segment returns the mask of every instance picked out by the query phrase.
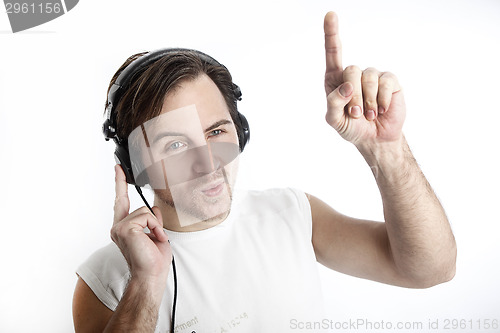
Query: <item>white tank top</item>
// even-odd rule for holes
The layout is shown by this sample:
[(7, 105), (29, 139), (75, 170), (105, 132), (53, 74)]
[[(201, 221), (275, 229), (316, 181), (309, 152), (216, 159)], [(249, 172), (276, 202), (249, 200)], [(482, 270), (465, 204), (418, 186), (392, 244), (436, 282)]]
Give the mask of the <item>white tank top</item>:
[[(218, 225), (202, 231), (192, 232), (174, 232), (166, 230), (170, 240), (176, 263), (178, 284), (178, 292), (175, 333), (194, 332), (278, 332), (297, 331), (293, 323), (320, 320), (323, 316), (323, 301), (321, 293), (315, 255), (312, 245), (312, 222), (310, 205), (304, 193), (294, 189), (273, 189), (269, 190), (237, 192), (234, 197), (231, 211), (227, 219)], [(109, 245), (97, 251), (77, 269), (77, 273), (89, 286), (100, 300), (111, 310), (115, 310), (123, 294), (130, 276), (128, 265), (114, 242)], [(170, 269), (167, 286), (160, 309), (156, 332), (169, 332), (173, 297), (173, 273)]]

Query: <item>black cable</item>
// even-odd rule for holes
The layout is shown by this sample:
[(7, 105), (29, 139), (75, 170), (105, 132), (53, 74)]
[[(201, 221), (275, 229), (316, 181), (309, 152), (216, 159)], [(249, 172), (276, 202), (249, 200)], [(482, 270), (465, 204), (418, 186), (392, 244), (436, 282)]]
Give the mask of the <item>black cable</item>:
[(173, 333), (174, 333), (175, 325), (175, 317), (177, 298), (177, 278), (175, 262), (173, 254), (172, 255), (172, 265), (173, 269), (174, 287), (174, 293), (173, 304), (172, 313), (171, 328), (170, 332)]
[(145, 198), (140, 187), (137, 185), (135, 185), (135, 187), (137, 191), (147, 207), (151, 212), (152, 214), (156, 216), (153, 211), (151, 207)]
[[(174, 296), (173, 301), (172, 316), (170, 330), (171, 333), (174, 333), (175, 325), (175, 317), (177, 298), (177, 278), (175, 262), (173, 252), (172, 254), (172, 266), (173, 270), (174, 288)], [(135, 187), (140, 196), (146, 205), (153, 215), (155, 215), (151, 207), (145, 198), (140, 187), (136, 185), (135, 186)]]

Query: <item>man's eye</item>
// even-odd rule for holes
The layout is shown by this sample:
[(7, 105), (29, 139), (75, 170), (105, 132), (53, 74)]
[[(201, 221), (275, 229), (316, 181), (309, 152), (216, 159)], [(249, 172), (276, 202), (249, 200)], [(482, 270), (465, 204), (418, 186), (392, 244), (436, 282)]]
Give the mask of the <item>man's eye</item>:
[(221, 129), (217, 129), (212, 131), (208, 134), (209, 137), (214, 136), (220, 135), (223, 131)]
[(171, 150), (177, 150), (185, 146), (185, 144), (179, 141), (177, 141), (173, 143), (166, 149)]

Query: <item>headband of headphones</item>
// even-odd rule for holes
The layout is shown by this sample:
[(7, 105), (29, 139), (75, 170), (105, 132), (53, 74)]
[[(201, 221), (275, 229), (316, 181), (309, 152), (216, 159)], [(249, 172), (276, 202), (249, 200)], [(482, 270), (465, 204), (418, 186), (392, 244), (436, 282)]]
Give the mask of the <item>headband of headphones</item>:
[[(180, 52), (193, 52), (203, 61), (212, 65), (226, 69), (226, 67), (210, 56), (197, 50), (181, 48), (167, 48), (149, 52), (139, 57), (133, 61), (123, 70), (109, 89), (106, 107), (106, 117), (102, 128), (106, 141), (113, 139), (117, 146), (115, 153), (116, 161), (121, 164), (125, 172), (127, 178), (127, 182), (132, 184), (136, 183), (133, 176), (126, 138), (119, 138), (117, 134), (116, 113), (116, 108), (120, 101), (124, 93), (129, 87), (134, 76), (138, 72), (147, 67), (166, 55), (173, 54)], [(241, 130), (238, 134), (239, 139), (240, 151), (242, 152), (250, 138), (250, 134), (248, 122), (242, 113), (237, 112), (237, 116)], [(235, 102), (241, 100), (242, 93), (239, 87), (233, 83), (232, 88)], [(137, 184), (141, 186), (145, 184)]]
[[(124, 69), (122, 71), (109, 90), (106, 109), (106, 119), (103, 125), (103, 132), (106, 140), (113, 139), (120, 141), (122, 139), (117, 137), (116, 122), (116, 107), (124, 93), (129, 86), (133, 77), (137, 72), (155, 62), (164, 56), (169, 54), (173, 54), (177, 52), (184, 52), (186, 51), (193, 52), (202, 60), (212, 65), (222, 67), (227, 70), (227, 68), (216, 60), (203, 52), (191, 49), (177, 48), (168, 48), (150, 52), (136, 59), (132, 62)], [(241, 100), (242, 93), (239, 87), (233, 83), (233, 91), (235, 100)], [(247, 126), (242, 126), (244, 131), (248, 129), (248, 123)]]

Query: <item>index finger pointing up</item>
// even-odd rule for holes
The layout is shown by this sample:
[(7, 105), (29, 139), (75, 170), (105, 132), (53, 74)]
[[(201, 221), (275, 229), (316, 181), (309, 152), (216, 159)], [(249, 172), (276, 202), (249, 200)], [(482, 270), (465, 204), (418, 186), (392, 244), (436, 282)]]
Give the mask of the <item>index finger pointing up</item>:
[(128, 185), (126, 181), (126, 177), (123, 170), (122, 171), (121, 165), (115, 165), (115, 190), (116, 194), (114, 208), (114, 223), (118, 222), (125, 218), (128, 215), (130, 207), (130, 203), (128, 195)]
[(338, 17), (334, 12), (330, 11), (325, 15), (324, 22), (325, 43), (326, 65), (326, 73), (338, 71), (343, 71), (342, 62), (342, 52), (341, 43), (339, 35), (338, 22)]

